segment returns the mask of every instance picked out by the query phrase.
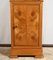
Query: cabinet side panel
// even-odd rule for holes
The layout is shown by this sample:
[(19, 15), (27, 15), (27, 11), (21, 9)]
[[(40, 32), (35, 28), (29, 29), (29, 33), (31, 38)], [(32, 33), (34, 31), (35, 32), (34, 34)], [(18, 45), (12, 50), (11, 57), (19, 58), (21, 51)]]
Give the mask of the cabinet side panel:
[(39, 47), (42, 48), (42, 9), (43, 3), (41, 1), (40, 6), (40, 22), (39, 33)]
[(13, 9), (14, 11), (13, 7), (13, 3), (11, 1), (10, 4), (10, 10), (11, 22), (11, 47), (13, 47), (14, 38), (12, 37), (14, 37), (13, 28), (13, 22), (14, 18), (13, 17)]

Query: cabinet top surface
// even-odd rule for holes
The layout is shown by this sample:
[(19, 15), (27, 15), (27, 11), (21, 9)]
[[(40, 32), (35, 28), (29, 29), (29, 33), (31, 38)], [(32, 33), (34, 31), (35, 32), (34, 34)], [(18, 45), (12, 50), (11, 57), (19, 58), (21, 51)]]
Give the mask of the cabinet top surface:
[(9, 1), (13, 1), (24, 2), (33, 2), (40, 1), (44, 1), (42, 0), (11, 0)]

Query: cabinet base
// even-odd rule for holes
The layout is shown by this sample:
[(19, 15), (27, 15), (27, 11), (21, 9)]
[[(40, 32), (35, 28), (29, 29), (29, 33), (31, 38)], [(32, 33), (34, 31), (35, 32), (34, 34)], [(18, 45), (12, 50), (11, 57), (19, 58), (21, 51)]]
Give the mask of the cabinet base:
[(33, 56), (37, 58), (42, 58), (43, 57), (42, 50), (43, 49), (24, 49), (12, 48), (11, 51), (10, 55), (11, 53), (10, 57), (13, 58), (15, 58), (19, 56), (28, 56), (26, 55), (30, 56)]

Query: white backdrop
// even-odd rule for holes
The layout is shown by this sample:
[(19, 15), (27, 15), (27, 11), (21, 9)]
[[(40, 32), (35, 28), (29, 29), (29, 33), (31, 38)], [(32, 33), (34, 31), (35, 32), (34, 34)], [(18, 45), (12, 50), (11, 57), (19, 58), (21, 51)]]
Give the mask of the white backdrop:
[(9, 44), (10, 42), (10, 7), (9, 0), (0, 0), (0, 44)]
[[(0, 44), (10, 44), (11, 42), (10, 28), (10, 5), (9, 0), (0, 0)], [(53, 4), (53, 0), (44, 0), (43, 7), (43, 25), (42, 38), (43, 44), (53, 44), (53, 6), (52, 8)]]

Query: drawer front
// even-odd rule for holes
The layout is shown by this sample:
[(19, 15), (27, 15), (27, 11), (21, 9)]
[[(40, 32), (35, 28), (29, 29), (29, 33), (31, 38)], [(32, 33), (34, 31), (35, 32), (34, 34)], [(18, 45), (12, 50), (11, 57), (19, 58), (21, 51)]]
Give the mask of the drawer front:
[(36, 46), (36, 48), (39, 44), (39, 40), (38, 42), (39, 37), (38, 39), (39, 35), (38, 37), (39, 28), (38, 30), (39, 26), (39, 5), (14, 5), (14, 23), (13, 27), (14, 31), (14, 44), (17, 46)]

